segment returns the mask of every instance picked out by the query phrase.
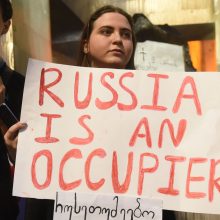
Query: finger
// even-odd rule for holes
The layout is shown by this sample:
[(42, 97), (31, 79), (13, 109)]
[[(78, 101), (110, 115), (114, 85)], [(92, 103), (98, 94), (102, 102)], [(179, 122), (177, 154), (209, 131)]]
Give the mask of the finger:
[(18, 136), (16, 136), (16, 139), (15, 137), (14, 141), (12, 145), (15, 150), (17, 145), (18, 140)]
[(11, 140), (7, 143), (6, 143), (9, 154), (10, 152), (14, 152), (15, 149), (16, 151), (18, 139), (18, 136), (16, 136), (15, 139)]
[(15, 124), (9, 128), (5, 135), (5, 139), (9, 139), (10, 140), (14, 139), (17, 135), (19, 130), (27, 127), (27, 124), (25, 123), (19, 122)]

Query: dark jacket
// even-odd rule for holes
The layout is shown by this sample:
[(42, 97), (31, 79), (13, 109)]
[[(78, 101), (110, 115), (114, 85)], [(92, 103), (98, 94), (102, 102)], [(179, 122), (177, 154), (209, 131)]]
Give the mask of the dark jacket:
[[(17, 198), (12, 196), (12, 186), (13, 182), (11, 172), (10, 165), (8, 159), (7, 150), (5, 145), (3, 136), (0, 131), (0, 220), (13, 220), (17, 218), (18, 212), (18, 203)], [(4, 63), (0, 68), (0, 75), (3, 82), (6, 88), (5, 98), (5, 102), (10, 108), (19, 119), (20, 115), (22, 99), (24, 83), (24, 77), (20, 74), (12, 70)]]

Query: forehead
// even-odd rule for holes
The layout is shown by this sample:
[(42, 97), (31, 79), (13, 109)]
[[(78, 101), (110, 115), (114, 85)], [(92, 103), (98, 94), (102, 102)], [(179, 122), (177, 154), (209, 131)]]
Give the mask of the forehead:
[(109, 26), (119, 28), (126, 28), (130, 30), (131, 30), (131, 27), (126, 17), (123, 15), (117, 12), (109, 12), (100, 16), (94, 23), (93, 27), (94, 29), (99, 28), (103, 26)]

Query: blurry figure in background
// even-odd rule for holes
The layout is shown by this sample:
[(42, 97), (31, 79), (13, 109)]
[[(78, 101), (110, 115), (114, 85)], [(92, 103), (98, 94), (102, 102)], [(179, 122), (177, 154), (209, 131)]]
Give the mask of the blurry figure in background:
[(147, 40), (166, 43), (179, 45), (184, 47), (183, 48), (184, 58), (185, 67), (185, 71), (188, 72), (192, 71), (192, 72), (197, 70), (193, 67), (193, 66), (189, 52), (189, 49), (187, 41), (184, 38), (175, 28), (168, 25), (167, 24), (163, 25), (153, 25), (149, 19), (143, 14), (134, 14), (133, 18), (134, 22), (134, 30), (137, 41), (138, 42), (143, 42)]
[[(11, 166), (9, 161), (9, 157), (13, 156), (9, 154), (3, 136), (8, 127), (4, 124), (1, 119), (0, 124), (1, 131), (0, 134), (0, 220), (12, 220), (17, 218), (18, 212), (18, 202), (16, 197), (12, 197), (12, 186), (13, 182), (12, 177), (12, 171)], [(24, 77), (16, 72), (10, 69), (0, 56), (0, 104), (5, 103), (7, 104), (16, 116), (19, 119), (20, 114), (22, 98), (24, 82)], [(0, 36), (6, 34), (11, 24), (12, 12), (12, 8), (11, 4), (9, 0), (0, 0)], [(10, 149), (11, 153), (14, 153), (12, 149)]]

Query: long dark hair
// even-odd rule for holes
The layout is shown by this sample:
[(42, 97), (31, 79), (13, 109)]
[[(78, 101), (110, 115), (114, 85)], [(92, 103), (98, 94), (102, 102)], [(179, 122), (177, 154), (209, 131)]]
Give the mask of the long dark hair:
[(2, 16), (3, 21), (6, 22), (6, 21), (11, 19), (12, 17), (13, 12), (11, 2), (8, 0), (0, 0), (0, 8)]
[(87, 59), (87, 55), (84, 52), (84, 45), (86, 41), (87, 43), (89, 39), (92, 31), (94, 22), (102, 15), (106, 13), (115, 12), (120, 14), (127, 18), (128, 21), (131, 27), (132, 33), (133, 50), (132, 55), (127, 65), (126, 64), (126, 69), (134, 69), (134, 55), (136, 44), (135, 36), (133, 30), (133, 22), (132, 18), (128, 13), (121, 9), (121, 8), (110, 5), (107, 5), (102, 7), (97, 10), (91, 15), (89, 20), (85, 26), (83, 30), (80, 42), (79, 54), (77, 62), (78, 67), (79, 66), (88, 66), (88, 61), (86, 65), (85, 59), (86, 60)]

